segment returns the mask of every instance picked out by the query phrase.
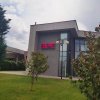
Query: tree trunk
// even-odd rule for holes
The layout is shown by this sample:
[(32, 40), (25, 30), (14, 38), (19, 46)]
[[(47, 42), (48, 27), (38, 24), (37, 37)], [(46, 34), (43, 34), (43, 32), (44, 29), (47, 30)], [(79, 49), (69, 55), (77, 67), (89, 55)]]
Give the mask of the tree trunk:
[(37, 73), (35, 77), (36, 81), (38, 80), (38, 75)]
[(93, 100), (97, 100), (96, 95), (93, 95)]
[(32, 74), (31, 79), (31, 90), (30, 88), (31, 92), (33, 90), (34, 78), (34, 74)]

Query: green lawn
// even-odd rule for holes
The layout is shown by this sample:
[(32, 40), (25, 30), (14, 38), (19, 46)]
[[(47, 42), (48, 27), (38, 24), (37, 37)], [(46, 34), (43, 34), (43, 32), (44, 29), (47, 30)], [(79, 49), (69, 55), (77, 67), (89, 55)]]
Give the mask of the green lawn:
[(39, 80), (34, 84), (33, 91), (30, 91), (30, 78), (25, 76), (10, 75), (4, 74), (0, 74), (0, 100), (86, 100), (85, 96), (82, 95), (76, 87), (71, 84), (68, 80), (51, 79), (43, 78), (39, 78)]

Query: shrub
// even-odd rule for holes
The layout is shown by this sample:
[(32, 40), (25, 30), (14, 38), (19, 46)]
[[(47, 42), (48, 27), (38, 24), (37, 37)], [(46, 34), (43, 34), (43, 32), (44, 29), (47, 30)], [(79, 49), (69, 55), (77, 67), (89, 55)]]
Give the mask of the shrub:
[(27, 64), (27, 66), (29, 69), (29, 73), (31, 77), (32, 81), (31, 82), (31, 91), (33, 86), (34, 80), (35, 78), (37, 80), (39, 74), (43, 73), (47, 70), (48, 66), (47, 61), (47, 57), (43, 54), (39, 52), (32, 52), (31, 57), (31, 58)]
[(25, 66), (24, 62), (18, 61), (18, 62), (6, 60), (2, 62), (0, 62), (0, 69), (1, 71), (5, 71), (12, 70), (10, 71), (15, 70), (25, 70)]
[(88, 100), (100, 100), (100, 38), (96, 39), (94, 34), (92, 34), (91, 31), (87, 37), (87, 41), (88, 51), (86, 53), (82, 52), (80, 54), (78, 58), (74, 59), (72, 63), (73, 63), (73, 66), (77, 75), (81, 78), (79, 81), (79, 87), (82, 93), (83, 93), (87, 96)]

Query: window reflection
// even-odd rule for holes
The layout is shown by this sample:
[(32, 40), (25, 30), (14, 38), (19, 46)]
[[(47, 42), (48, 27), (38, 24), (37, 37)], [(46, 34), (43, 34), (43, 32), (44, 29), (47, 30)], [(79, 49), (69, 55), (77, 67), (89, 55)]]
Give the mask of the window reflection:
[(66, 39), (67, 37), (67, 33), (61, 33), (61, 39)]
[(79, 55), (79, 52), (75, 52), (75, 57), (76, 59)]
[(67, 44), (63, 44), (63, 51), (67, 51)]
[(65, 51), (61, 52), (60, 51), (60, 56), (61, 58), (63, 53), (63, 57), (67, 56), (67, 52)]
[(81, 51), (87, 52), (85, 51), (89, 50), (87, 48), (87, 44), (86, 40), (76, 39), (75, 42), (75, 57), (76, 59)]
[[(67, 51), (67, 44), (63, 44), (63, 48), (62, 48), (62, 46), (60, 45), (60, 51)], [(62, 50), (63, 49), (63, 50)]]
[[(62, 66), (62, 76), (66, 76), (66, 71), (67, 73), (66, 69), (67, 71), (67, 44), (62, 43), (62, 45), (60, 45), (60, 57), (59, 61), (60, 59), (59, 66), (59, 76), (61, 76), (61, 66)], [(66, 41), (68, 38), (68, 33), (61, 33), (60, 38), (61, 40), (65, 39)], [(61, 65), (61, 61), (62, 61), (62, 65)], [(62, 47), (63, 44), (63, 49)]]
[(79, 41), (77, 40), (75, 40), (75, 51), (79, 51)]
[(85, 51), (85, 45), (80, 45), (80, 51)]

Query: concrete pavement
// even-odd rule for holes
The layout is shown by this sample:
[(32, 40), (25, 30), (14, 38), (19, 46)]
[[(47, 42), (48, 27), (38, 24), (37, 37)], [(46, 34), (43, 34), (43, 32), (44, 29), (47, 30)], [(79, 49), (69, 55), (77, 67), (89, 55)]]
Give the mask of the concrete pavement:
[(27, 72), (25, 71), (0, 71), (0, 73), (8, 74), (21, 75), (27, 75)]
[[(27, 76), (28, 74), (28, 72), (26, 71), (0, 71), (0, 73), (9, 74), (18, 75), (22, 75)], [(52, 76), (40, 75), (39, 76), (39, 77), (50, 78), (57, 79), (61, 79), (60, 77)], [(74, 77), (73, 80), (78, 80), (78, 78), (76, 77)], [(70, 79), (67, 77), (63, 77), (62, 79)]]

